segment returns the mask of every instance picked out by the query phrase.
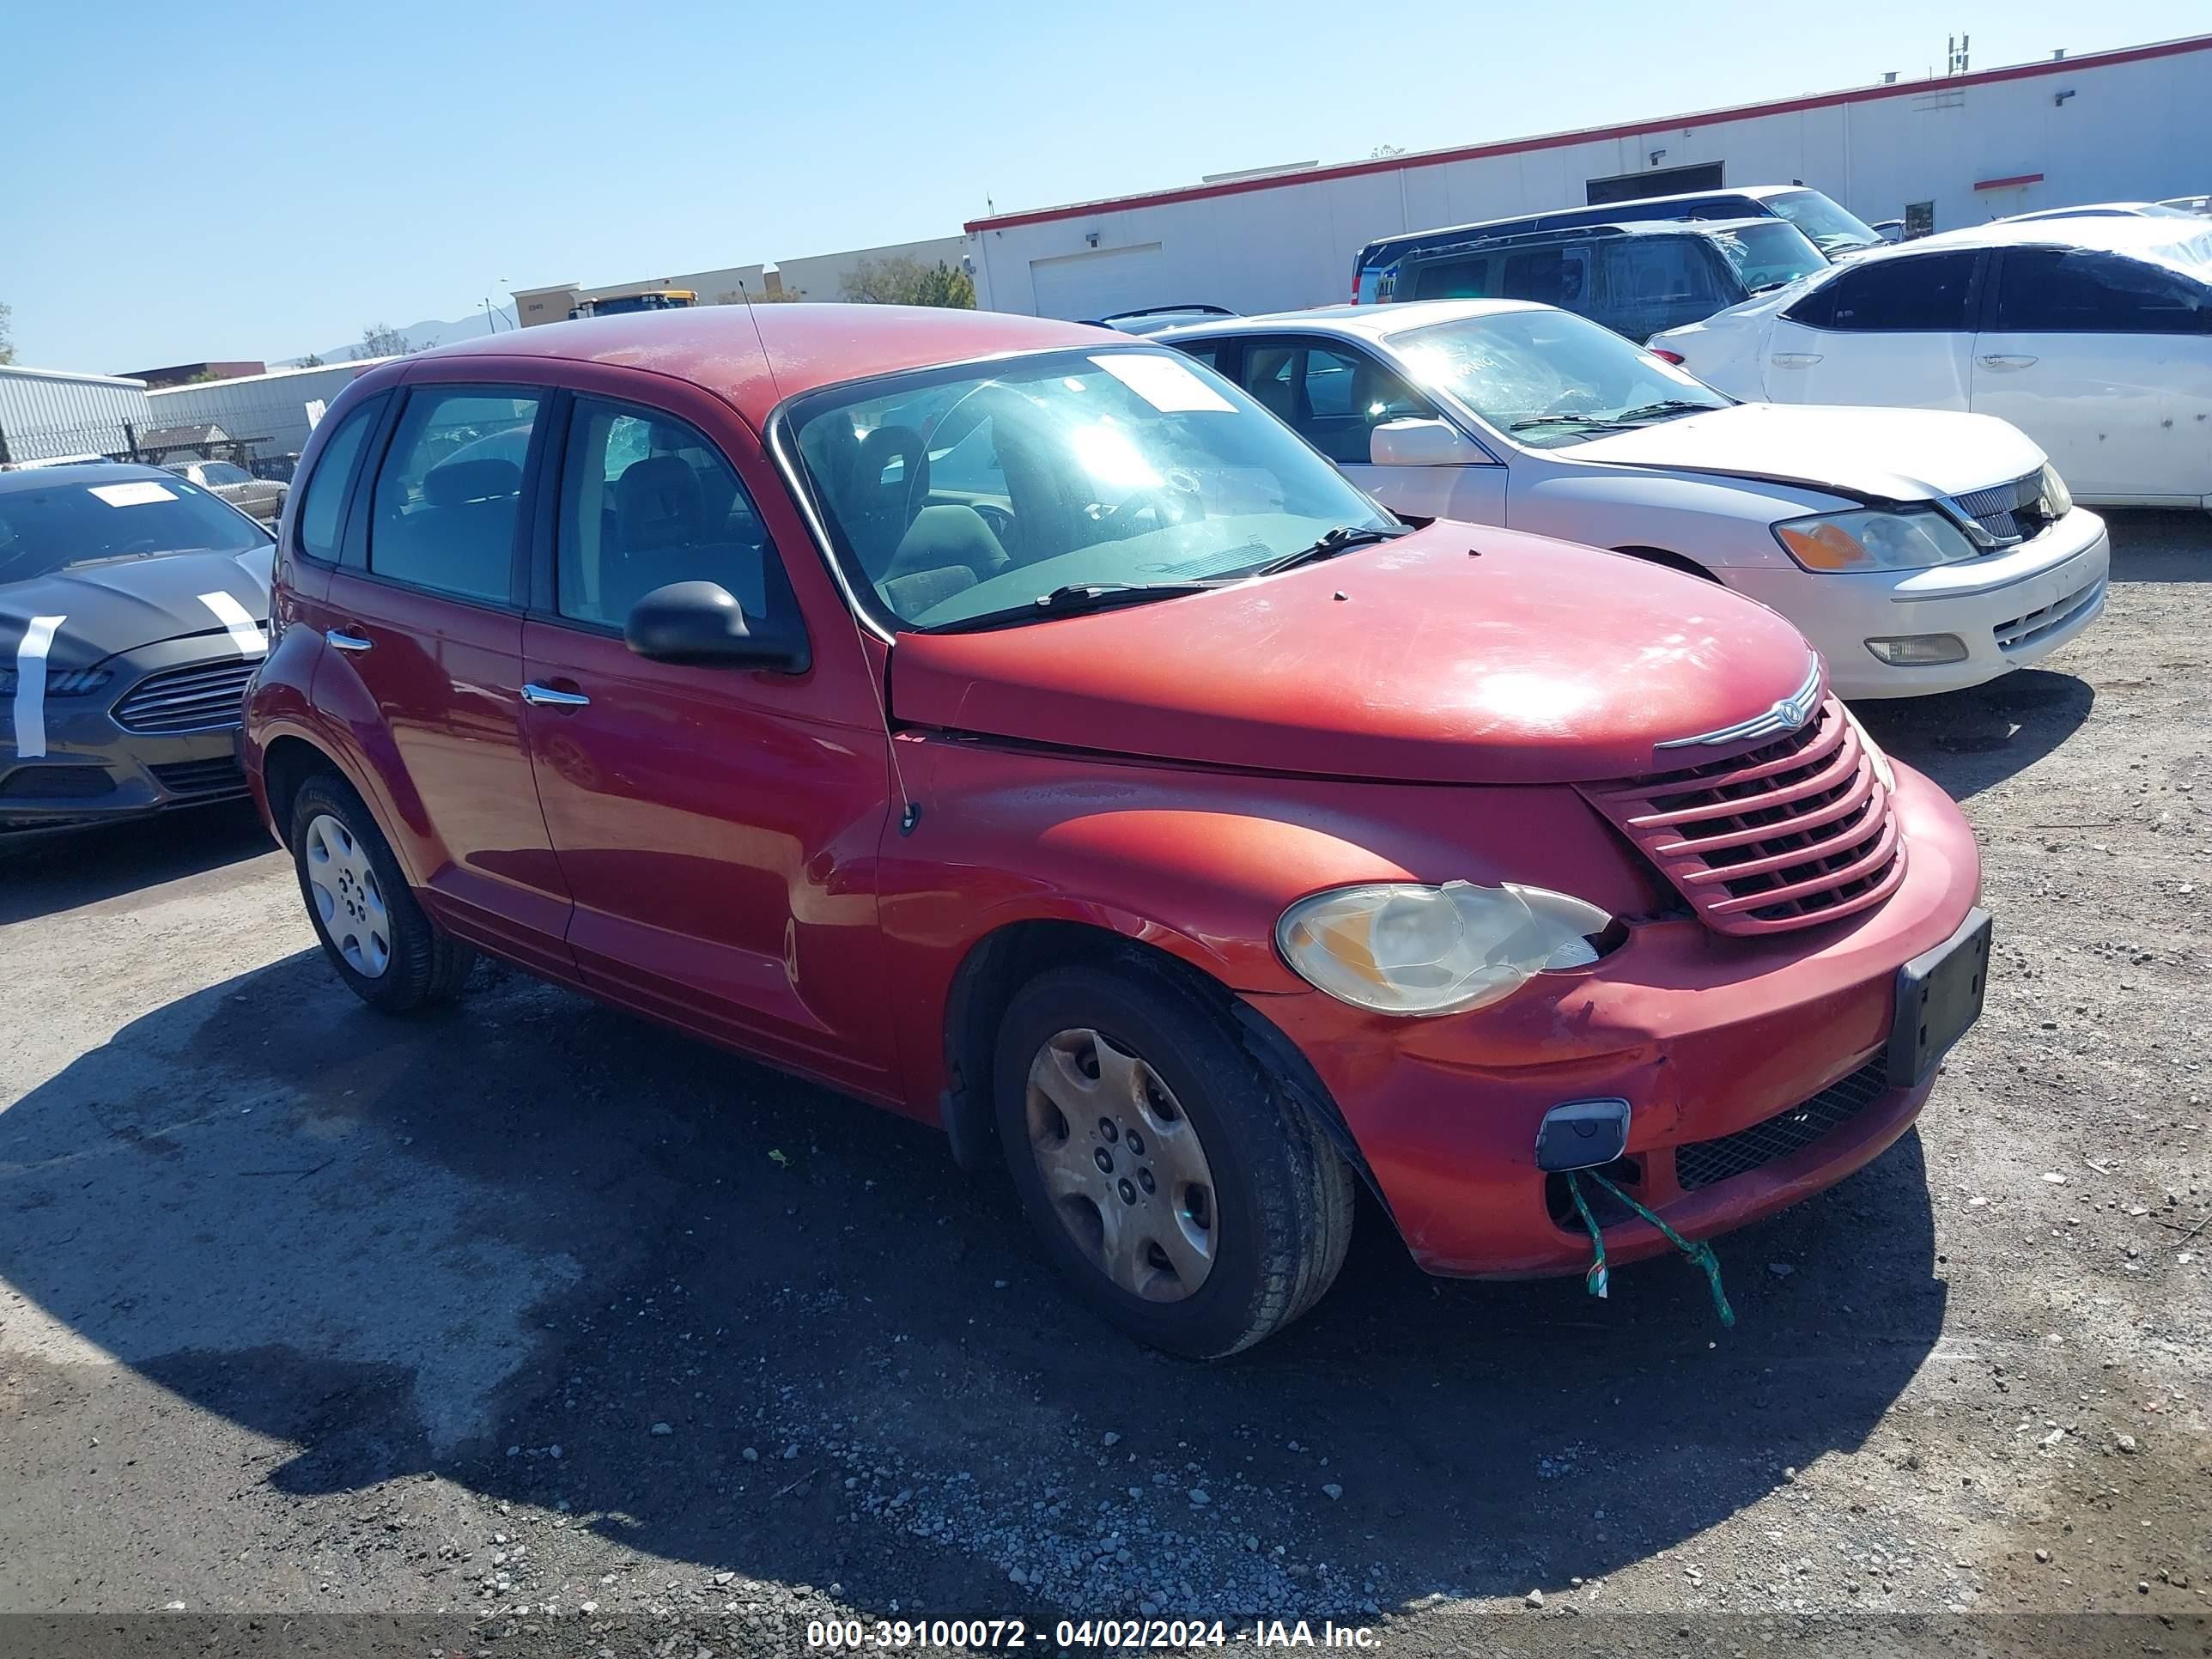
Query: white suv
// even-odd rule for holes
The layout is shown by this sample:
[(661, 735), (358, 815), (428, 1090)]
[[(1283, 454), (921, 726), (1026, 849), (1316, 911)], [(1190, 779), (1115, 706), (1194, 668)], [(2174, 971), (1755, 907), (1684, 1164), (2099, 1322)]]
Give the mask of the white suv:
[(1837, 690), (1853, 698), (1913, 696), (1968, 687), (2044, 658), (2089, 625), (2106, 603), (2110, 545), (2101, 520), (2074, 505), (2042, 451), (2006, 422), (1963, 413), (1742, 404), (1597, 325), (1555, 308), (1512, 301), (1421, 302), (1244, 318), (1158, 336), (1242, 385), (1400, 516), (1501, 525), (1634, 554), (1706, 576), (1766, 604), (1796, 624), (1826, 656)]

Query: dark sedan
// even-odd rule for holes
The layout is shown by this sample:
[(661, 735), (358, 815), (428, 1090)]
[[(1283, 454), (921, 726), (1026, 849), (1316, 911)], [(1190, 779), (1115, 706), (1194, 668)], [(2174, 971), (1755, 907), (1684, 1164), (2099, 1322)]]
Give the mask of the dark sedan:
[(273, 542), (268, 531), (210, 492), (164, 470), (119, 465), (67, 466), (0, 473), (0, 830), (15, 831), (143, 813), (239, 795), (245, 787), (233, 750), (246, 686), (265, 653)]

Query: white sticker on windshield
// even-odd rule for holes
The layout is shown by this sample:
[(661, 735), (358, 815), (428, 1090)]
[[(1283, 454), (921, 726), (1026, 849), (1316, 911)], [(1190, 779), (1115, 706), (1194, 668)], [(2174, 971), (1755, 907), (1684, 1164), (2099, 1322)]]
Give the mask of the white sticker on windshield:
[(175, 493), (161, 483), (149, 480), (88, 487), (88, 492), (111, 507), (120, 507), (177, 500)]
[(1158, 410), (1165, 413), (1195, 411), (1234, 413), (1233, 406), (1201, 380), (1186, 364), (1172, 356), (1129, 353), (1095, 356), (1091, 361), (1124, 384)]

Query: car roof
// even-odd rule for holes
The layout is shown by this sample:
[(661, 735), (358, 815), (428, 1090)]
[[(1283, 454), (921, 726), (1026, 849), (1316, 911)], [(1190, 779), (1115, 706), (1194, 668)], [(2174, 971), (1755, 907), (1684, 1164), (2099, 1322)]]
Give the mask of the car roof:
[[(501, 360), (564, 360), (640, 368), (696, 384), (724, 397), (757, 431), (778, 403), (825, 385), (1031, 350), (1091, 347), (1141, 348), (1139, 340), (1082, 325), (998, 312), (854, 304), (777, 303), (760, 306), (720, 305), (566, 321), (456, 342), (404, 360), (406, 363), (462, 361), (494, 374)], [(396, 376), (395, 365), (378, 374)]]
[(1568, 241), (1599, 234), (1637, 238), (1693, 236), (1705, 237), (1754, 228), (1790, 224), (1786, 219), (1747, 216), (1721, 220), (1655, 219), (1511, 229), (1512, 221), (1500, 222), (1498, 227), (1469, 226), (1462, 240), (1449, 240), (1454, 232), (1424, 233), (1424, 245), (1407, 247), (1400, 258), (1409, 259), (1430, 255), (1451, 256), (1490, 244), (1534, 246), (1550, 241)]
[[(1419, 242), (1431, 237), (1443, 237), (1543, 221), (1560, 216), (1585, 216), (1607, 207), (1639, 210), (1635, 217), (1620, 222), (1622, 226), (1651, 222), (1675, 228), (1686, 223), (1734, 222), (1673, 220), (1648, 212), (1655, 207), (1719, 201), (1734, 198), (1765, 201), (1778, 195), (1806, 191), (1810, 187), (1796, 185), (1765, 185), (1684, 192), (1673, 195), (1633, 198), (1613, 204), (1567, 204), (1464, 223), (1393, 234), (1373, 239), (1366, 246), (1370, 249)], [(1584, 219), (1575, 226), (1553, 228), (1586, 229), (1613, 222), (1599, 217)]]
[(43, 465), (25, 465), (0, 471), (0, 495), (59, 482), (81, 484), (138, 480), (167, 481), (173, 476), (162, 468), (142, 464), (105, 462), (61, 462)]
[(1177, 328), (1151, 337), (1163, 343), (1177, 344), (1214, 337), (1235, 337), (1273, 331), (1328, 333), (1376, 343), (1413, 329), (1479, 317), (1517, 312), (1558, 310), (1534, 301), (1504, 299), (1452, 299), (1407, 301), (1379, 305), (1339, 305), (1230, 319)]
[(2156, 258), (2203, 258), (2188, 251), (2191, 244), (2207, 244), (2212, 227), (2190, 216), (2143, 216), (2129, 215), (2008, 220), (1944, 232), (1884, 251), (1870, 251), (1863, 258), (1894, 257), (1900, 252), (1933, 249), (2045, 246), (2069, 246), (2135, 254)]

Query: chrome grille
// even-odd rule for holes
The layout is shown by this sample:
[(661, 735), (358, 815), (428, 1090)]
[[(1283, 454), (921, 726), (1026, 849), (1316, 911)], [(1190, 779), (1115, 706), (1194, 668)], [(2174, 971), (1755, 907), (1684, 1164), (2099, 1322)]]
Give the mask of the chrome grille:
[(2055, 520), (2045, 500), (2042, 472), (2038, 472), (1987, 489), (1961, 493), (1952, 499), (1996, 542), (2009, 544), (2034, 538)]
[(234, 658), (163, 671), (148, 677), (115, 705), (114, 718), (126, 730), (148, 736), (222, 729), (241, 725), (246, 686), (258, 666), (258, 661)]
[(2100, 580), (2051, 605), (1997, 625), (1992, 632), (2001, 650), (2015, 651), (2034, 643), (2051, 634), (2068, 627), (2101, 603), (2106, 594), (2106, 580)]
[(1675, 1151), (1676, 1182), (1683, 1191), (1694, 1191), (1751, 1171), (1808, 1147), (1853, 1118), (1888, 1091), (1885, 1063), (1878, 1059), (1797, 1106), (1732, 1134), (1708, 1140), (1682, 1144)]
[(1904, 878), (1905, 853), (1887, 794), (1839, 702), (1829, 696), (1803, 728), (1725, 760), (1621, 782), (1581, 786), (1583, 797), (1614, 823), (1678, 889), (1710, 927), (1725, 934), (1759, 934), (1805, 927), (1863, 910), (1887, 897)]

